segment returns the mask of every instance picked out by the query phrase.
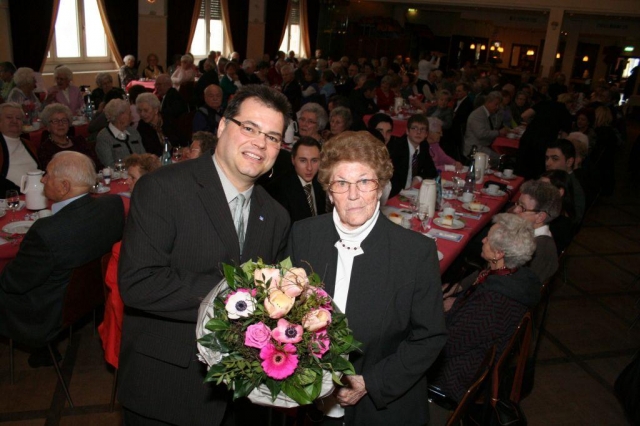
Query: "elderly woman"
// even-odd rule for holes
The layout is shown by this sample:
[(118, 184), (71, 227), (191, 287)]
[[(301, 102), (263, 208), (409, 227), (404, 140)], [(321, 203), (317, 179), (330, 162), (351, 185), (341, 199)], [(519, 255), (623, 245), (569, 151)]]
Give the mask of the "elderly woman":
[(171, 76), (171, 80), (175, 89), (178, 90), (182, 84), (195, 81), (196, 73), (197, 69), (193, 63), (194, 61), (192, 56), (188, 55), (183, 55), (181, 58), (181, 65), (175, 71)]
[(145, 78), (150, 79), (156, 79), (159, 74), (164, 74), (163, 67), (158, 64), (159, 60), (157, 55), (151, 52), (147, 57), (147, 65), (143, 71)]
[(106, 97), (110, 92), (114, 92), (114, 98), (125, 98), (125, 91), (121, 88), (113, 86), (113, 79), (110, 73), (105, 72), (101, 72), (96, 75), (95, 81), (97, 86), (98, 87), (91, 92), (91, 101), (96, 109), (97, 112), (102, 112), (107, 102)]
[(136, 183), (140, 177), (155, 170), (160, 167), (160, 160), (156, 155), (146, 153), (144, 154), (133, 154), (125, 159), (125, 168), (128, 174), (126, 181), (130, 192), (132, 192)]
[(0, 198), (4, 195), (6, 190), (11, 189), (18, 189), (21, 181), (21, 177), (29, 171), (38, 169), (37, 154), (37, 149), (31, 142), (20, 138), (22, 127), (22, 122), (24, 115), (21, 105), (10, 102), (0, 104), (0, 141), (2, 152), (9, 154), (0, 157)]
[(199, 157), (203, 155), (212, 155), (217, 143), (217, 137), (213, 134), (209, 132), (205, 131), (198, 131), (193, 134), (192, 138), (192, 142), (188, 150), (185, 151), (185, 155), (187, 159), (194, 159)]
[(7, 102), (12, 102), (23, 106), (23, 107), (29, 104), (33, 105), (33, 110), (38, 111), (42, 109), (42, 105), (39, 99), (35, 94), (36, 82), (35, 72), (30, 68), (23, 67), (17, 69), (14, 75), (13, 81), (14, 81), (16, 87), (12, 89), (7, 98)]
[[(428, 133), (427, 140), (429, 144), (429, 152), (436, 168), (440, 170), (450, 170), (462, 168), (462, 164), (446, 154), (440, 145), (440, 141), (442, 137), (443, 123), (438, 117), (428, 117)], [(449, 168), (445, 167), (447, 166), (452, 166)]]
[(86, 155), (96, 163), (98, 162), (94, 151), (88, 144), (84, 137), (80, 136), (70, 136), (68, 135), (73, 116), (72, 111), (65, 105), (56, 103), (46, 106), (40, 116), (43, 123), (47, 128), (47, 132), (43, 134), (42, 142), (38, 150), (38, 155), (41, 167), (45, 170), (52, 157), (57, 153), (63, 151), (76, 151)]
[(453, 120), (453, 109), (449, 107), (449, 103), (452, 97), (451, 93), (447, 90), (442, 90), (436, 91), (436, 104), (427, 110), (427, 117), (434, 117), (440, 119), (442, 122), (442, 129), (447, 130), (451, 128)]
[(138, 96), (136, 102), (140, 117), (137, 129), (141, 137), (144, 148), (147, 152), (160, 156), (162, 155), (165, 137), (168, 138), (172, 146), (181, 146), (185, 145), (183, 138), (175, 127), (172, 121), (164, 118), (160, 110), (161, 106), (160, 102), (154, 94), (148, 93), (143, 93)]
[(321, 143), (324, 141), (320, 132), (325, 129), (328, 120), (327, 115), (323, 107), (314, 102), (303, 105), (297, 114), (298, 132), (300, 137), (307, 136), (314, 138)]
[(349, 130), (352, 124), (352, 117), (351, 112), (348, 108), (344, 107), (335, 107), (331, 112), (329, 117), (329, 121), (330, 129), (326, 130), (322, 133), (324, 139), (327, 140), (338, 135), (343, 132)]
[(95, 150), (99, 160), (105, 167), (113, 167), (116, 160), (125, 158), (130, 155), (136, 153), (140, 154), (145, 153), (145, 149), (142, 143), (140, 135), (137, 130), (130, 127), (131, 119), (131, 114), (128, 101), (119, 99), (113, 99), (105, 107), (104, 112), (109, 123), (109, 125), (98, 133)]
[(324, 275), (325, 290), (332, 296), (338, 308), (347, 315), (354, 337), (362, 343), (362, 352), (351, 356), (356, 375), (343, 377), (344, 387), (339, 388), (333, 397), (321, 401), (326, 415), (346, 425), (423, 425), (428, 423), (426, 371), (435, 359), (446, 341), (436, 246), (433, 241), (396, 225), (380, 214), (379, 205), (382, 190), (391, 177), (393, 168), (386, 146), (367, 132), (344, 132), (323, 145), (318, 178), (335, 207), (332, 213), (297, 222), (293, 225), (288, 246), (293, 262)]
[(482, 241), (482, 258), (486, 260), (488, 265), (486, 269), (472, 274), (453, 286), (445, 295), (446, 324), (449, 336), (439, 359), (429, 373), (433, 385), (439, 388), (450, 398), (459, 401), (465, 393), (486, 353), (492, 346), (496, 345), (496, 359), (500, 356), (527, 310), (536, 306), (540, 298), (541, 283), (535, 273), (524, 266), (531, 258), (536, 248), (533, 227), (525, 220), (513, 214), (504, 213), (495, 216), (488, 235)]
[(81, 112), (85, 106), (82, 93), (78, 87), (70, 84), (73, 79), (73, 73), (67, 66), (62, 66), (54, 69), (54, 78), (57, 84), (48, 89), (47, 101), (59, 103), (65, 105), (74, 113)]
[(126, 87), (130, 81), (137, 80), (139, 79), (138, 71), (136, 67), (136, 60), (135, 56), (131, 55), (126, 55), (123, 59), (124, 65), (120, 68), (119, 72), (119, 76), (122, 89), (126, 90)]
[(530, 106), (529, 103), (529, 96), (527, 92), (523, 91), (518, 91), (510, 106), (511, 114), (514, 121), (519, 125), (526, 121), (522, 116), (524, 112), (528, 110)]

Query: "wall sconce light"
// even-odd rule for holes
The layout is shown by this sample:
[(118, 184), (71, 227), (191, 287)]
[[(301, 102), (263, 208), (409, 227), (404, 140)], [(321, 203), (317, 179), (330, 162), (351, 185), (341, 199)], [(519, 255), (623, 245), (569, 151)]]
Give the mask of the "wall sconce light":
[(582, 59), (583, 62), (588, 62), (589, 60), (589, 58), (586, 54)]
[(491, 51), (495, 51), (496, 49), (496, 48), (493, 44), (490, 48)]
[(154, 4), (156, 0), (147, 0), (148, 3), (153, 4)]
[(411, 8), (409, 8), (408, 11), (408, 13), (414, 14), (417, 13), (417, 9)]
[(499, 53), (503, 53), (504, 52), (504, 48), (502, 47), (498, 47), (498, 51)]
[(561, 58), (561, 54), (559, 53), (556, 54), (556, 59), (560, 59)]
[(486, 47), (483, 43), (480, 48), (482, 50), (486, 50)]
[(625, 52), (633, 52), (634, 50), (634, 46), (626, 46), (624, 49)]
[(527, 56), (531, 56), (535, 55), (535, 53), (533, 49), (528, 49), (530, 50), (527, 50), (526, 54)]
[(473, 43), (468, 47), (472, 50), (475, 50), (476, 49), (476, 45)]

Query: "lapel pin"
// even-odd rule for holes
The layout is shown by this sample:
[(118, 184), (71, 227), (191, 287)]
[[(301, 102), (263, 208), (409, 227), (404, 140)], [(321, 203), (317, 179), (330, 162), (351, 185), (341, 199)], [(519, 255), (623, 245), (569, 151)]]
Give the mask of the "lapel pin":
[(259, 216), (259, 220), (262, 221), (264, 221), (264, 217), (263, 216)]

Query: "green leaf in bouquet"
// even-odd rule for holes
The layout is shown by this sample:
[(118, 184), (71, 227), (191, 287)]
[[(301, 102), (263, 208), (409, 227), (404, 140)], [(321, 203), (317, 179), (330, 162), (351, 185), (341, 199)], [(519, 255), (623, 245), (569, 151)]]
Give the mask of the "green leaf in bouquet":
[(282, 386), (283, 382), (269, 378), (265, 379), (265, 384), (269, 390), (271, 394), (272, 401), (275, 401), (278, 395), (282, 390)]
[(314, 399), (310, 399), (310, 395), (307, 392), (304, 387), (296, 386), (296, 381), (291, 378), (283, 382), (282, 387), (282, 392), (288, 396), (301, 405), (307, 405), (312, 403)]
[(341, 371), (346, 374), (347, 369), (348, 370), (353, 370), (353, 366), (348, 360), (343, 357), (335, 357), (333, 360), (332, 365), (334, 370), (337, 371)]
[(293, 268), (293, 265), (290, 257), (287, 257), (287, 258), (281, 261), (279, 265), (280, 265), (281, 268), (287, 270)]
[(208, 334), (207, 334), (202, 337), (198, 339), (198, 343), (205, 347), (213, 350), (218, 352), (227, 353), (229, 352), (229, 348), (223, 341), (222, 336), (217, 333), (219, 332), (213, 332)]
[(225, 278), (230, 289), (235, 291), (237, 287), (236, 288), (235, 277), (235, 267), (231, 265), (225, 264), (223, 264), (223, 269)]
[(244, 273), (245, 276), (253, 276), (253, 274), (256, 268), (257, 268), (257, 264), (251, 260), (249, 260), (241, 265), (241, 268)]
[(308, 395), (310, 401), (314, 401), (319, 397), (322, 387), (322, 375), (318, 376), (316, 376), (316, 379), (312, 384), (305, 386), (305, 391)]
[(244, 379), (237, 379), (233, 381), (233, 400), (244, 397), (248, 396), (255, 387), (255, 386), (250, 380)]
[(337, 374), (334, 372), (332, 372), (332, 379), (335, 384), (339, 386), (344, 386), (344, 385), (341, 381), (341, 376)]
[(228, 322), (217, 318), (212, 318), (214, 319), (209, 320), (205, 326), (205, 328), (211, 331), (224, 331), (229, 329), (230, 327)]
[(225, 366), (220, 363), (210, 367), (205, 378), (204, 383), (208, 382), (215, 381), (222, 377), (224, 375), (225, 371)]
[(304, 386), (314, 382), (316, 380), (317, 374), (312, 369), (308, 368), (301, 368), (303, 369), (299, 369), (299, 371), (296, 377), (300, 385)]

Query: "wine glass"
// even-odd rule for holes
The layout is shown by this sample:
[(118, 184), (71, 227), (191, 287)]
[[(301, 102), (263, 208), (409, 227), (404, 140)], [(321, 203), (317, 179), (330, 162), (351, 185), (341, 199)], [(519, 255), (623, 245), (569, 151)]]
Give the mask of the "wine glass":
[(419, 211), (416, 215), (420, 222), (423, 232), (424, 233), (428, 232), (431, 228), (430, 216), (429, 215), (428, 211)]
[(173, 150), (172, 159), (173, 157), (173, 162), (178, 162), (181, 160), (182, 156), (182, 149), (179, 147), (174, 147)]
[(6, 190), (5, 200), (7, 208), (12, 211), (12, 216), (10, 221), (13, 222), (16, 220), (15, 217), (16, 211), (18, 210), (20, 201), (19, 194), (18, 190)]

